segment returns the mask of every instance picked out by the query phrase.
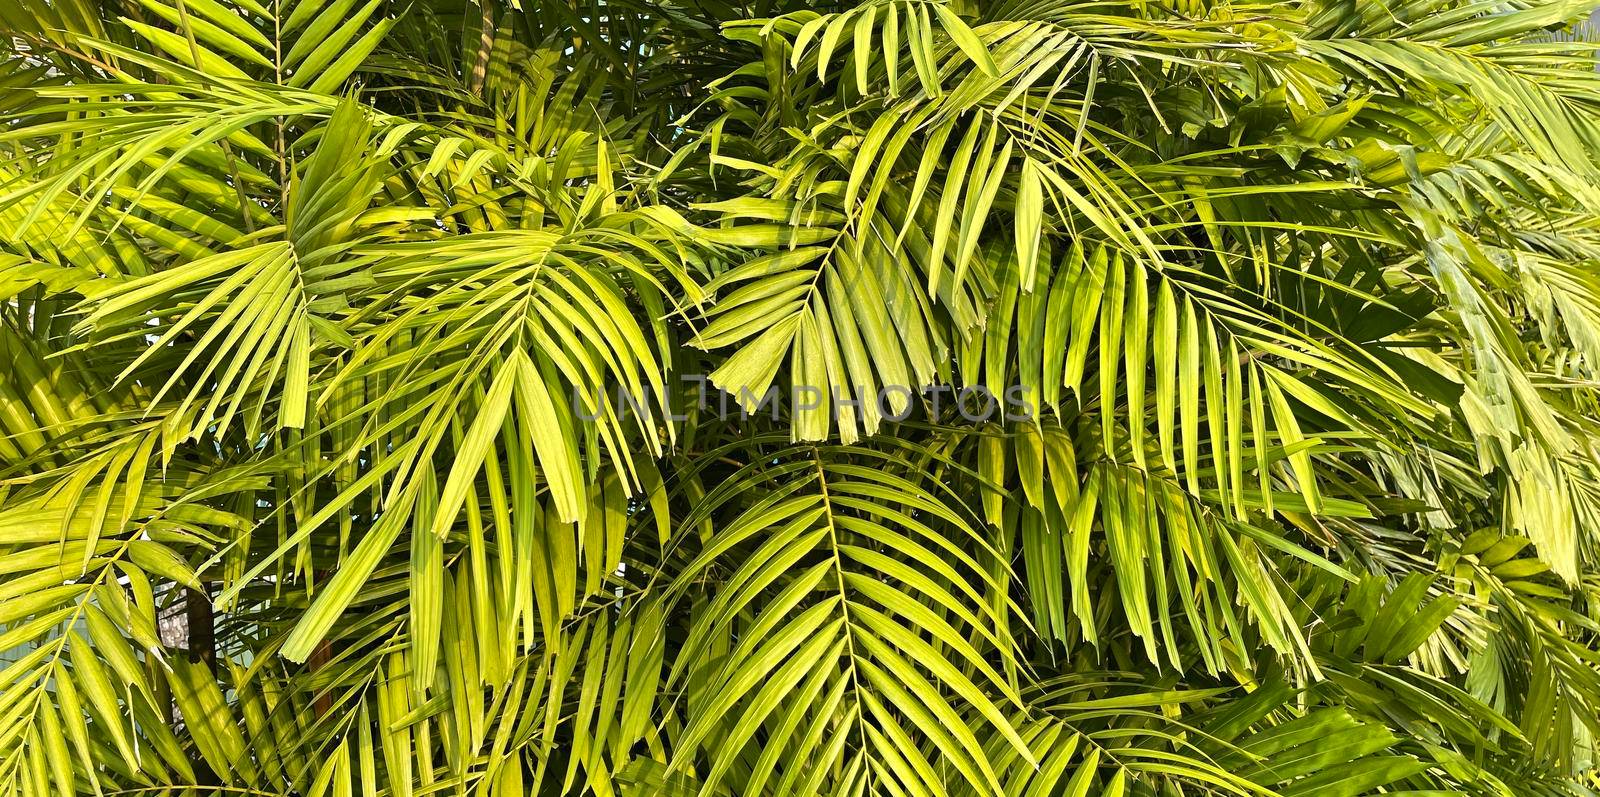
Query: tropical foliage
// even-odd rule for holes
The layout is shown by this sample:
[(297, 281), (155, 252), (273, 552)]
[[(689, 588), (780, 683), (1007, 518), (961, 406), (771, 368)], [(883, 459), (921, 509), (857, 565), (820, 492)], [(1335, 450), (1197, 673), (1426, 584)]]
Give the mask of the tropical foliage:
[(1600, 70), (1577, 21), (1591, 5), (1560, 0), (872, 0), (826, 8), (775, 0), (572, 0), (0, 0), (0, 652), (0, 794), (515, 795), (1587, 795), (1600, 724)]

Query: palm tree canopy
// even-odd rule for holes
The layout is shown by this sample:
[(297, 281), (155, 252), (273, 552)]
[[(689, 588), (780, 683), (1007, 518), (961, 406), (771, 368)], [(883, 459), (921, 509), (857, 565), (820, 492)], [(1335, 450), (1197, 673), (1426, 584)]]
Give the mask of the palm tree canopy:
[(1583, 23), (1590, 0), (872, 0), (838, 5), (710, 0), (0, 0), (0, 795), (234, 794), (333, 797), (708, 795), (1590, 795), (1600, 728), (1600, 62)]

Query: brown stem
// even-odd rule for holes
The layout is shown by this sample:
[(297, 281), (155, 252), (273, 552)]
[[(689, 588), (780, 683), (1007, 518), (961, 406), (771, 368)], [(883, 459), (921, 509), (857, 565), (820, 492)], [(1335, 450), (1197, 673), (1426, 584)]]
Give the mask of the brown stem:
[[(307, 661), (310, 671), (314, 673), (326, 666), (331, 661), (331, 645), (327, 639), (323, 639), (313, 649)], [(317, 694), (313, 702), (314, 716), (319, 719), (326, 715), (331, 709), (331, 693), (326, 690)], [(327, 571), (317, 570), (314, 576), (316, 583), (324, 583), (328, 576)]]
[(480, 25), (480, 43), (470, 78), (470, 91), (477, 96), (482, 96), (488, 64), (493, 48), (495, 36), (494, 17), (492, 0), (479, 0), (481, 12)]
[[(213, 608), (208, 590), (203, 582), (198, 588), (188, 588), (185, 593), (185, 610), (187, 626), (187, 657), (190, 662), (203, 663), (211, 673), (215, 673), (215, 629)], [(205, 761), (196, 756), (193, 761), (197, 783), (204, 785), (215, 785), (222, 781)], [(185, 722), (195, 722), (196, 718), (185, 717)]]
[(186, 611), (188, 642), (188, 659), (192, 662), (202, 662), (211, 667), (216, 662), (214, 614), (208, 590), (203, 585), (199, 588), (189, 588), (186, 593), (185, 605)]

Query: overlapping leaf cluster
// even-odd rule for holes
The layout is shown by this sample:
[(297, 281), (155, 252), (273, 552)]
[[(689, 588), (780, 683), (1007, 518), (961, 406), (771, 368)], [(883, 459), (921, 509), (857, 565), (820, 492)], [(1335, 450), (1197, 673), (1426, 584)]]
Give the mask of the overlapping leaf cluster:
[(0, 0), (0, 720), (0, 794), (519, 795), (1588, 795), (1600, 710), (1600, 69), (1582, 24), (1592, 4), (1550, 0), (1298, 0), (1292, 3), (867, 0), (858, 4), (331, 0)]

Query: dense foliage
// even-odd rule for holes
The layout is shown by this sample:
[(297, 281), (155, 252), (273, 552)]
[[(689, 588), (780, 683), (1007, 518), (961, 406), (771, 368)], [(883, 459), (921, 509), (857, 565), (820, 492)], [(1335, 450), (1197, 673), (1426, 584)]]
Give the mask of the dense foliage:
[(303, 795), (1125, 795), (1588, 794), (1600, 712), (1600, 73), (1576, 21), (1591, 5), (1560, 0), (951, 0), (875, 0), (816, 9), (783, 0), (505, 0), (0, 0), (0, 652), (0, 793)]

